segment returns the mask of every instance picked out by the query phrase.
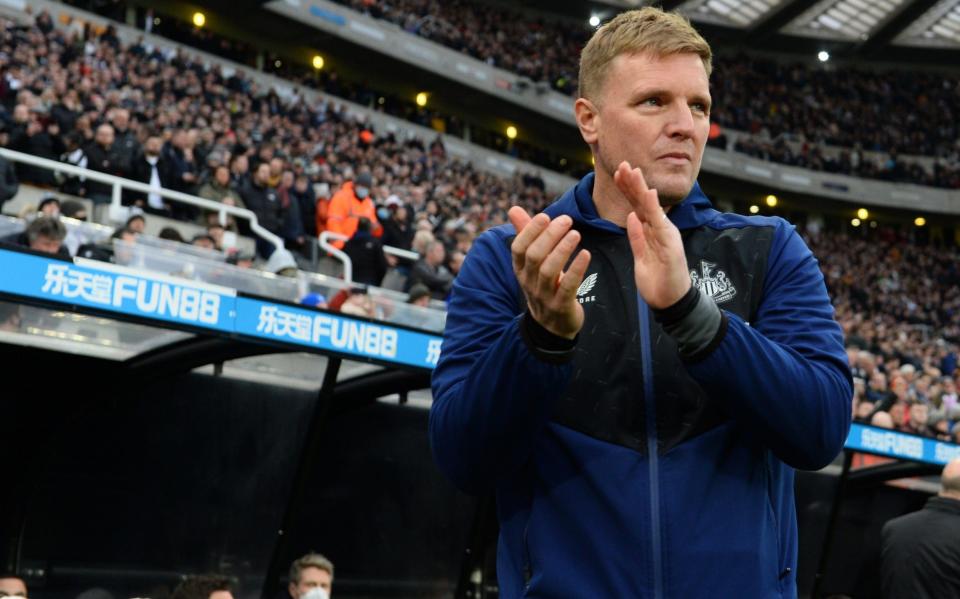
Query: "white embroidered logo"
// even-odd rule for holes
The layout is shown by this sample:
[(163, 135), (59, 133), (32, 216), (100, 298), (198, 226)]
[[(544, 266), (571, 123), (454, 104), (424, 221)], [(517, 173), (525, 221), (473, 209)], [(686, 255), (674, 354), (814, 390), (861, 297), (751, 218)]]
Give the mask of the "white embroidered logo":
[(598, 273), (593, 273), (585, 278), (577, 290), (577, 297), (580, 304), (589, 303), (595, 301), (595, 296), (588, 296), (596, 284), (598, 276)]
[(699, 288), (700, 292), (713, 298), (716, 304), (728, 301), (734, 297), (737, 292), (735, 288), (725, 272), (716, 268), (716, 264), (701, 260), (699, 272), (695, 269), (691, 270), (690, 274), (693, 284)]

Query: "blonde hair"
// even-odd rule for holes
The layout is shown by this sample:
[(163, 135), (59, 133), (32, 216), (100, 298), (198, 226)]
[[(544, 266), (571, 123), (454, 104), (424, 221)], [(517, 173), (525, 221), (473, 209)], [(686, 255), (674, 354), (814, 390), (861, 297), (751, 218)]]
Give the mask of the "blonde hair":
[(289, 581), (294, 584), (299, 584), (302, 571), (307, 568), (313, 567), (327, 572), (332, 579), (334, 575), (334, 567), (331, 561), (321, 554), (311, 552), (298, 559), (292, 563), (289, 573)]
[(597, 30), (582, 50), (580, 59), (578, 96), (589, 99), (600, 90), (605, 80), (611, 62), (620, 54), (650, 53), (659, 56), (687, 53), (697, 54), (701, 58), (708, 78), (712, 69), (712, 52), (710, 46), (685, 17), (677, 13), (669, 13), (655, 7), (645, 7), (640, 9), (623, 12)]

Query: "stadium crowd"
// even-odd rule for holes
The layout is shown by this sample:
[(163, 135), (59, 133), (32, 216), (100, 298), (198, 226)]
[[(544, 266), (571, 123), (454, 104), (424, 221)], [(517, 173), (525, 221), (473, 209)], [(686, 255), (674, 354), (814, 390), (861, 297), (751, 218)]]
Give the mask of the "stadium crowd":
[[(719, 51), (711, 78), (714, 111), (711, 119), (722, 127), (746, 133), (732, 149), (763, 159), (828, 172), (955, 189), (960, 188), (960, 100), (960, 78), (939, 73), (900, 70), (876, 71), (841, 66), (828, 68), (795, 62), (786, 63)], [(401, 0), (387, 4), (360, 0), (335, 0), (340, 3), (491, 64), (550, 85), (559, 92), (576, 94), (579, 51), (591, 34), (586, 25), (540, 18), (508, 9), (465, 1)], [(903, 156), (921, 156), (933, 159), (930, 165)]]
[[(339, 107), (322, 102), (313, 105), (298, 97), (284, 100), (272, 90), (263, 90), (243, 75), (205, 67), (181, 52), (167, 53), (140, 44), (124, 47), (110, 29), (96, 35), (87, 28), (58, 31), (42, 13), (31, 28), (4, 22), (0, 28), (0, 104), (1, 144), (44, 157), (63, 160), (248, 208), (293, 251), (303, 251), (309, 238), (326, 229), (350, 238), (342, 246), (355, 265), (355, 280), (379, 285), (391, 267), (404, 274), (412, 302), (444, 298), (476, 234), (505, 221), (507, 207), (518, 204), (531, 211), (542, 209), (549, 197), (541, 179), (529, 174), (503, 179), (479, 171), (448, 157), (440, 140), (429, 143), (377, 133)], [(857, 379), (856, 416), (900, 429), (960, 439), (956, 346), (960, 341), (960, 258), (957, 251), (912, 243), (882, 228), (871, 241), (834, 233), (810, 234), (808, 241), (819, 258), (850, 347), (851, 364)], [(223, 233), (211, 216), (170, 205), (152, 194), (128, 194), (123, 201), (144, 211), (199, 222), (212, 228), (190, 242), (216, 249)], [(48, 171), (23, 167), (17, 169), (20, 180), (85, 196), (98, 203), (109, 202), (109, 190), (86, 181), (54, 178)], [(383, 245), (415, 250), (421, 259), (405, 264), (383, 254)], [(115, 236), (140, 235), (143, 222), (128, 222)], [(354, 298), (349, 293), (335, 301), (348, 308)], [(273, 248), (259, 245), (260, 258), (267, 260)], [(867, 144), (883, 144), (885, 137), (867, 137)], [(228, 223), (228, 228), (243, 229), (243, 223)]]
[[(123, 46), (111, 28), (99, 33), (83, 26), (63, 30), (54, 28), (49, 15), (42, 12), (30, 28), (5, 21), (0, 28), (0, 144), (12, 149), (251, 209), (265, 228), (281, 236), (291, 250), (304, 251), (306, 240), (327, 229), (352, 236), (357, 228), (356, 218), (343, 223), (336, 217), (327, 223), (328, 209), (337, 211), (336, 192), (345, 191), (352, 201), (375, 206), (367, 215), (373, 234), (393, 246), (423, 252), (432, 240), (442, 241), (446, 261), (467, 250), (482, 225), (504, 222), (508, 206), (519, 203), (534, 211), (547, 203), (543, 181), (531, 173), (506, 179), (475, 170), (471, 165), (448, 158), (439, 139), (427, 145), (416, 139), (398, 139), (390, 134), (376, 134), (366, 123), (350, 116), (344, 108), (323, 102), (312, 104), (297, 96), (285, 100), (272, 90), (262, 90), (242, 73), (210, 68), (181, 52), (166, 52), (140, 44)], [(110, 201), (109, 186), (73, 178), (63, 180), (44, 169), (17, 164), (19, 181), (70, 192), (102, 205)], [(206, 224), (211, 216), (177, 204), (169, 204), (156, 194), (125, 193), (124, 202), (148, 212)], [(366, 176), (369, 198), (353, 195), (355, 178)], [(257, 247), (262, 258), (267, 258), (272, 248), (263, 244)]]
[(960, 344), (960, 253), (955, 246), (948, 248), (912, 243), (907, 236), (892, 229), (880, 229), (872, 238), (836, 233), (820, 233), (806, 236), (811, 248), (819, 258), (828, 288), (847, 341), (849, 359), (855, 382), (854, 415), (858, 420), (889, 428), (960, 442), (960, 406), (957, 391), (960, 380), (957, 349)]

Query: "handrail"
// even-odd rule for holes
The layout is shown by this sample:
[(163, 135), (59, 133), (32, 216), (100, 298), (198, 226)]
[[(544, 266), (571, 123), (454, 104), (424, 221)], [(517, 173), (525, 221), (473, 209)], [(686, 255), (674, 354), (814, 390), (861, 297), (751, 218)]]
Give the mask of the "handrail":
[[(351, 238), (342, 234), (329, 231), (323, 231), (320, 235), (318, 241), (319, 246), (328, 252), (336, 258), (343, 264), (344, 270), (344, 280), (348, 282), (352, 282), (352, 261), (348, 255), (341, 250), (330, 243), (329, 240), (342, 241), (346, 241)], [(406, 250), (392, 246), (383, 246), (383, 252), (397, 257), (415, 261), (420, 258), (420, 254), (414, 251)]]
[(183, 203), (218, 212), (223, 224), (225, 213), (250, 221), (252, 232), (271, 243), (276, 249), (283, 248), (283, 242), (281, 238), (261, 226), (255, 213), (248, 209), (235, 207), (170, 189), (153, 187), (144, 183), (36, 156), (0, 147), (0, 155), (6, 159), (73, 175), (112, 185), (111, 210), (122, 211), (121, 189), (124, 188), (148, 194), (157, 194), (174, 201)]
[(343, 265), (343, 278), (347, 283), (352, 283), (352, 261), (350, 257), (340, 249), (329, 243), (330, 239), (346, 241), (350, 238), (338, 233), (334, 233), (330, 231), (324, 231), (320, 233), (318, 240), (320, 247), (328, 252), (340, 261)]

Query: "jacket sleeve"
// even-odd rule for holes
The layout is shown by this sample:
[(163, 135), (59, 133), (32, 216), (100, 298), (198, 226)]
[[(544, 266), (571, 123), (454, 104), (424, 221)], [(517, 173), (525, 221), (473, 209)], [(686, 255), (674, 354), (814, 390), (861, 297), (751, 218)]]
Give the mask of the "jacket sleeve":
[(533, 355), (521, 337), (520, 330), (523, 309), (519, 306), (520, 291), (512, 270), (508, 246), (501, 234), (491, 230), (478, 238), (455, 281), (450, 301), (441, 354), (432, 379), (433, 402), (430, 415), (429, 432), (434, 458), (443, 472), (463, 491), (480, 493), (492, 488), (500, 478), (522, 466), (528, 458), (538, 433), (548, 421), (557, 390), (565, 387), (571, 374), (570, 364), (551, 364)]
[(780, 220), (770, 252), (762, 298), (754, 323), (748, 323), (726, 312), (726, 331), (719, 343), (705, 358), (688, 367), (688, 371), (712, 396), (722, 398), (730, 414), (761, 440), (782, 461), (795, 468), (818, 469), (830, 463), (841, 450), (848, 434), (851, 419), (852, 381), (844, 350), (842, 333), (838, 324), (816, 259), (792, 226)]
[[(344, 189), (342, 189), (335, 193), (330, 201), (326, 218), (326, 229), (332, 233), (347, 235), (346, 221), (349, 211), (349, 200)], [(329, 243), (335, 247), (342, 248), (344, 244), (344, 240), (333, 240)]]

